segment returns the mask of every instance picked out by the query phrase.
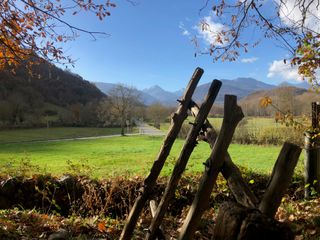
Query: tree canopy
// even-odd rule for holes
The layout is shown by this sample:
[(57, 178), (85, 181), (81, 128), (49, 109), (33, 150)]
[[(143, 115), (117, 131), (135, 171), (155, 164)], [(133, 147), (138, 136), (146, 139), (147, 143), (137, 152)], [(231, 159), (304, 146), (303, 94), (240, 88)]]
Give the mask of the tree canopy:
[(97, 34), (106, 34), (102, 32), (96, 32), (72, 25), (62, 18), (66, 15), (75, 15), (83, 11), (96, 15), (100, 20), (110, 15), (111, 8), (113, 8), (117, 5), (109, 0), (102, 1), (94, 0), (9, 0), (5, 0), (0, 2), (0, 69), (9, 68), (13, 69), (18, 65), (25, 62), (29, 67), (36, 61), (28, 61), (35, 57), (39, 57), (51, 61), (49, 62), (71, 63), (71, 58), (65, 55), (63, 50), (60, 44), (71, 40), (75, 38), (79, 32), (85, 32), (94, 38)]
[(139, 114), (137, 110), (138, 106), (142, 104), (139, 101), (139, 95), (136, 89), (120, 84), (118, 84), (106, 94), (109, 96), (103, 101), (100, 102), (98, 109), (98, 116), (100, 121), (104, 122), (105, 125), (109, 125), (113, 126), (117, 125), (121, 127), (121, 135), (124, 135), (125, 133), (124, 129), (126, 125), (130, 125), (134, 119)]
[[(298, 66), (299, 73), (315, 85), (319, 85), (319, 80), (316, 79), (316, 72), (320, 65), (320, 0), (275, 0), (271, 1), (257, 0), (248, 0), (230, 1), (220, 0), (213, 3), (207, 0), (205, 5), (200, 11), (210, 6), (214, 15), (215, 24), (210, 23), (210, 19), (204, 19), (201, 23), (202, 31), (206, 32), (211, 40), (211, 45), (207, 48), (200, 47), (197, 38), (193, 40), (198, 48), (200, 54), (210, 54), (214, 60), (224, 60), (235, 61), (241, 53), (249, 51), (250, 47), (255, 47), (263, 38), (272, 39), (276, 39), (280, 45), (288, 50), (290, 54), (290, 63)], [(249, 32), (251, 37), (248, 37)]]

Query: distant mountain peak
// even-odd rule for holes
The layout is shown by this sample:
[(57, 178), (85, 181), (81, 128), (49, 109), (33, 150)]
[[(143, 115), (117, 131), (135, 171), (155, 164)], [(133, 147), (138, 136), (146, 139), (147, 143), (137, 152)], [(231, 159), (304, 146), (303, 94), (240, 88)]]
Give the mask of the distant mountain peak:
[(236, 81), (234, 80), (239, 81), (259, 81), (251, 77), (239, 77), (233, 80), (230, 81)]
[(157, 85), (155, 85), (151, 87), (143, 90), (143, 92), (150, 94), (152, 96), (157, 99), (158, 102), (164, 105), (170, 106), (174, 106), (176, 103), (176, 98), (177, 100), (180, 96), (174, 92), (167, 91)]
[(282, 86), (293, 86), (295, 85), (286, 81), (284, 81), (282, 82), (278, 85), (279, 87)]
[[(230, 94), (235, 95), (240, 99), (244, 97), (253, 92), (260, 90), (266, 90), (271, 89), (277, 87), (274, 85), (268, 84), (261, 81), (259, 81), (253, 78), (240, 77), (232, 80), (225, 79), (221, 79), (222, 85), (216, 100), (217, 103), (222, 103), (224, 100), (224, 95), (226, 94)], [(203, 101), (204, 97), (206, 94), (208, 90), (211, 83), (208, 83), (198, 86), (193, 97), (195, 101), (199, 102)]]
[(154, 85), (148, 88), (143, 89), (142, 91), (150, 91), (148, 90), (155, 91), (165, 91), (163, 88), (158, 85)]

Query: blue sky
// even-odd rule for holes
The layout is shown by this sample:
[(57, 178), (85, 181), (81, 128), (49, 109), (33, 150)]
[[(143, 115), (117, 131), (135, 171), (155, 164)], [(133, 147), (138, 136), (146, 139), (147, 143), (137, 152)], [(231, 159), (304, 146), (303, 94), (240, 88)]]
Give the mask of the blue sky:
[[(197, 66), (203, 68), (205, 72), (200, 83), (208, 82), (215, 78), (220, 79), (233, 79), (239, 77), (252, 77), (271, 84), (277, 84), (283, 81), (293, 81), (297, 78), (294, 73), (289, 77), (288, 66), (283, 66), (282, 59), (288, 54), (285, 50), (276, 46), (276, 42), (268, 41), (263, 41), (255, 48), (244, 54), (235, 62), (213, 62), (209, 56), (201, 55), (194, 57), (195, 47), (190, 40), (193, 35), (200, 35), (196, 28), (202, 18), (208, 17), (214, 22), (214, 17), (210, 16), (210, 8), (205, 9), (199, 15), (199, 10), (203, 5), (205, 1), (187, 0), (167, 0), (161, 1), (151, 0), (145, 1), (141, 0), (134, 6), (126, 1), (117, 2), (117, 7), (111, 10), (111, 16), (102, 21), (92, 16), (85, 14), (68, 19), (72, 23), (85, 29), (104, 31), (111, 35), (94, 41), (90, 36), (83, 34), (73, 42), (68, 43), (65, 47), (66, 53), (72, 56), (76, 61), (75, 67), (71, 71), (80, 74), (85, 80), (115, 83), (121, 83), (141, 89), (157, 85), (167, 90), (174, 91), (186, 86), (192, 73)], [(199, 36), (204, 47), (207, 43), (205, 39)], [(258, 32), (251, 33), (247, 36), (251, 38)]]

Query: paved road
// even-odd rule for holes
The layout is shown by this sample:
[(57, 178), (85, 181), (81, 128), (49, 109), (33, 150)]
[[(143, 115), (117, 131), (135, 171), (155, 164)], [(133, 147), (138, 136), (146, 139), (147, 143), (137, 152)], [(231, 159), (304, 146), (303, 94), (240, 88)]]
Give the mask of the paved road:
[(166, 134), (164, 132), (149, 125), (143, 122), (136, 122), (137, 127), (138, 125), (139, 130), (139, 134), (144, 135), (145, 135), (162, 136)]

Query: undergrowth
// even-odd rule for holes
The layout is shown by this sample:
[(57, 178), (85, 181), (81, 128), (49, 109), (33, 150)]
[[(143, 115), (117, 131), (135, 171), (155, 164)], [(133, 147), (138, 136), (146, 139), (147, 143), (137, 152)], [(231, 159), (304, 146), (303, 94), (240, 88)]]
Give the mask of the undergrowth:
[[(89, 166), (85, 160), (78, 162), (69, 161), (69, 168), (70, 174), (59, 177), (55, 177), (48, 174), (44, 175), (34, 174), (35, 165), (31, 164), (30, 159), (24, 158), (18, 167), (13, 168), (9, 165), (2, 172), (0, 188), (0, 208), (5, 209), (0, 211), (0, 239), (46, 239), (55, 234), (61, 234), (67, 239), (118, 239), (127, 217), (142, 186), (144, 178), (124, 175), (102, 180), (93, 179), (86, 176), (96, 169)], [(296, 174), (280, 206), (276, 215), (277, 220), (288, 223), (297, 235), (296, 239), (320, 239), (320, 199), (315, 195), (306, 201), (303, 197), (304, 185), (301, 174)], [(163, 222), (167, 234), (175, 238), (187, 214), (198, 186), (200, 175), (189, 174), (183, 176), (175, 193), (175, 197), (171, 202)], [(205, 213), (196, 235), (196, 239), (209, 239), (212, 234), (220, 203), (227, 201), (235, 201), (224, 179), (219, 176), (210, 200), (210, 208)], [(261, 199), (267, 186), (270, 177), (241, 168), (243, 177), (257, 197)], [(143, 239), (151, 220), (150, 209), (146, 205), (138, 222), (135, 234), (135, 239)], [(159, 202), (164, 191), (168, 177), (160, 177), (155, 188), (152, 198)], [(174, 158), (166, 164), (173, 166)]]
[[(111, 239), (118, 239), (125, 220), (142, 186), (143, 178), (139, 177), (130, 178), (125, 176), (104, 180), (97, 180), (82, 176), (69, 175), (58, 178), (50, 176), (37, 175), (30, 177), (2, 177), (1, 184), (0, 196), (5, 196), (3, 187), (9, 183), (19, 189), (18, 193), (10, 195), (11, 201), (18, 200), (5, 210), (0, 210), (0, 239), (47, 239), (51, 234), (55, 234), (63, 229), (69, 237), (68, 239), (94, 239), (98, 238)], [(320, 205), (320, 199), (316, 197), (307, 200), (303, 200), (303, 182), (301, 176), (296, 176), (283, 200), (276, 216), (277, 220), (289, 223), (300, 239), (311, 239), (315, 237), (320, 237), (320, 209), (316, 206)], [(168, 234), (173, 237), (177, 237), (177, 231), (181, 226), (197, 189), (200, 177), (196, 175), (185, 175), (181, 180), (174, 197), (170, 205), (163, 223)], [(197, 235), (197, 239), (208, 239), (212, 232), (220, 203), (234, 200), (225, 181), (220, 175), (210, 200), (210, 209), (205, 213)], [(255, 194), (261, 199), (268, 182), (268, 176), (255, 174), (242, 168), (243, 176)], [(147, 206), (146, 206), (138, 223), (135, 234), (136, 239), (142, 239), (145, 234), (144, 230), (150, 225), (151, 215)], [(152, 198), (159, 202), (168, 179), (162, 176), (158, 182)], [(29, 203), (26, 199), (32, 199), (33, 205)], [(33, 221), (27, 221), (30, 217)]]

